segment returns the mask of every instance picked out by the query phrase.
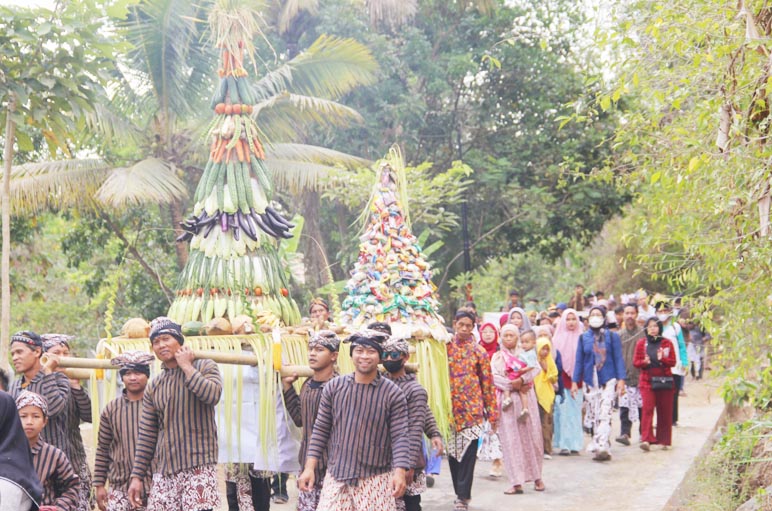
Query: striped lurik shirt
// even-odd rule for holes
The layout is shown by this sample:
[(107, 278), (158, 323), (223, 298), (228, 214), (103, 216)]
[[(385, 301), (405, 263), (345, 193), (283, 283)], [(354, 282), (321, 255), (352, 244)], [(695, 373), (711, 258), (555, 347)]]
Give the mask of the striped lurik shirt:
[[(304, 428), (298, 458), (301, 468), (305, 466), (306, 456), (317, 415), (323, 389), (328, 382), (319, 382), (309, 378), (303, 383), (299, 397), (293, 386), (284, 392), (285, 406), (296, 426)], [(318, 462), (315, 472), (315, 480), (319, 486), (322, 482), (326, 473), (327, 459), (327, 454), (325, 450)], [(339, 376), (335, 372), (333, 378)]]
[(401, 390), (393, 383), (379, 374), (373, 382), (368, 384), (357, 384), (353, 373), (332, 379), (324, 387), (317, 417), (309, 445), (307, 456), (321, 461), (326, 449), (328, 456), (328, 472), (339, 481), (354, 482), (358, 479), (389, 472), (393, 468), (411, 469), (412, 464), (410, 458), (410, 439), (408, 435), (408, 417), (406, 400)]
[[(108, 479), (112, 488), (127, 491), (130, 481), (139, 429), (143, 400), (130, 401), (124, 391), (123, 395), (111, 401), (102, 412), (100, 419), (93, 480), (93, 486), (104, 486)], [(145, 490), (149, 489), (150, 473), (145, 479)]]
[(75, 469), (79, 470), (82, 465), (86, 464), (86, 455), (80, 428), (80, 422), (92, 423), (91, 402), (89, 395), (82, 387), (77, 389), (71, 387), (66, 411), (67, 417), (67, 440), (65, 453)]
[(28, 383), (23, 375), (12, 384), (9, 392), (15, 400), (23, 390), (31, 391), (45, 397), (48, 407), (48, 422), (39, 435), (42, 440), (61, 450), (67, 455), (70, 450), (69, 445), (68, 428), (67, 405), (70, 398), (70, 381), (63, 373), (55, 372), (47, 374), (39, 371)]
[(131, 477), (145, 478), (153, 461), (157, 463), (156, 471), (166, 476), (172, 475), (184, 470), (217, 463), (218, 455), (217, 430), (215, 420), (215, 408), (222, 394), (222, 378), (216, 363), (207, 359), (197, 359), (192, 362), (196, 370), (188, 380), (180, 368), (164, 369), (161, 374), (151, 380), (145, 391), (135, 456)]
[(80, 479), (73, 469), (68, 459), (62, 451), (38, 438), (37, 442), (31, 447), (34, 467), (43, 487), (42, 506), (56, 506), (57, 511), (76, 511), (79, 500), (78, 490), (80, 483)]
[(417, 380), (415, 374), (405, 374), (395, 379), (388, 373), (384, 376), (395, 383), (402, 391), (406, 399), (407, 405), (409, 423), (408, 430), (408, 436), (410, 440), (410, 452), (411, 468), (422, 469), (425, 467), (425, 461), (423, 453), (423, 431), (426, 420), (425, 415), (428, 409), (428, 399), (426, 391)]

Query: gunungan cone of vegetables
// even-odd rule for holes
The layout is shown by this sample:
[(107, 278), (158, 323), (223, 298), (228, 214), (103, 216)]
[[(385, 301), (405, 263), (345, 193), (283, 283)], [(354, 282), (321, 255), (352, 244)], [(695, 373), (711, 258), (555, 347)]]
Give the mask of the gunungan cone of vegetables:
[(292, 325), (300, 323), (300, 311), (289, 293), (287, 280), (277, 252), (278, 239), (292, 237), (290, 231), (294, 226), (270, 205), (272, 186), (264, 161), (265, 156), (257, 125), (251, 115), (255, 101), (243, 63), (244, 57), (243, 46), (240, 42), (237, 48), (221, 48), (222, 67), (219, 71), (220, 82), (210, 104), (215, 116), (208, 129), (209, 159), (195, 193), (193, 214), (180, 224), (185, 232), (177, 241), (190, 243), (189, 259), (180, 276), (175, 299), (167, 315), (181, 324), (193, 321), (207, 323), (214, 318), (231, 319), (242, 314), (249, 314), (260, 324), (269, 326)]
[(429, 338), (445, 342), (449, 337), (442, 318), (437, 312), (439, 304), (436, 295), (436, 287), (431, 280), (431, 267), (412, 232), (409, 220), (404, 169), (401, 156), (397, 150), (393, 149), (388, 160), (381, 163), (374, 188), (367, 209), (362, 216), (366, 219), (364, 234), (360, 237), (359, 254), (346, 286), (347, 296), (342, 305), (342, 324), (359, 328), (373, 321), (384, 321), (391, 324), (394, 335), (418, 339)]

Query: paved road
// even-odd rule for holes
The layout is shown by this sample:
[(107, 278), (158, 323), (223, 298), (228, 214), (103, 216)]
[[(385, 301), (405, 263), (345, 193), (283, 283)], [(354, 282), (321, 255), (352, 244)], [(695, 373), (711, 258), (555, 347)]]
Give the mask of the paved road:
[[(556, 456), (551, 460), (545, 460), (543, 477), (548, 490), (539, 494), (528, 484), (523, 495), (506, 495), (502, 492), (509, 486), (505, 478), (494, 480), (488, 477), (490, 463), (478, 462), (470, 511), (548, 510), (567, 511), (663, 511), (667, 502), (678, 487), (711, 433), (723, 410), (723, 404), (717, 393), (718, 384), (709, 380), (705, 382), (687, 382), (687, 396), (680, 399), (680, 426), (674, 429), (674, 446), (669, 452), (657, 449), (646, 454), (637, 447), (637, 435), (630, 447), (615, 444), (612, 448), (613, 461), (605, 463), (593, 462), (589, 453), (567, 457)], [(428, 511), (452, 511), (454, 497), (447, 464), (444, 460), (441, 474), (436, 480), (436, 484), (423, 495), (423, 510)], [(293, 476), (288, 483), (291, 501), (283, 505), (272, 505), (272, 511), (294, 511), (297, 492)], [(85, 427), (84, 439), (89, 447), (93, 438), (89, 427)], [(224, 485), (221, 480), (222, 510), (227, 510), (225, 499)], [(618, 415), (613, 424), (614, 434), (619, 431)]]
[[(687, 382), (687, 396), (680, 399), (680, 426), (674, 429), (674, 447), (666, 452), (657, 448), (646, 454), (637, 447), (637, 433), (630, 448), (617, 444), (612, 447), (613, 460), (606, 463), (593, 462), (589, 453), (568, 457), (555, 456), (552, 460), (545, 460), (543, 477), (548, 490), (539, 494), (528, 484), (523, 495), (506, 495), (502, 492), (509, 486), (505, 479), (493, 480), (488, 477), (490, 463), (478, 462), (470, 511), (541, 510), (578, 511), (661, 511), (684, 478), (693, 461), (710, 435), (723, 410), (723, 404), (716, 391), (716, 382)], [(422, 497), (424, 511), (451, 511), (454, 497), (446, 461), (441, 472), (433, 489), (429, 489)], [(292, 500), (288, 504), (271, 506), (274, 511), (295, 510), (295, 498), (294, 480), (289, 481)], [(616, 419), (613, 425), (614, 433), (618, 433), (619, 423)]]
[[(594, 511), (658, 511), (664, 508), (671, 495), (680, 484), (698, 453), (710, 435), (723, 409), (723, 404), (716, 392), (717, 384), (687, 381), (687, 396), (680, 399), (680, 426), (674, 429), (673, 448), (667, 452), (656, 448), (647, 454), (637, 447), (637, 433), (630, 448), (617, 444), (612, 447), (613, 460), (605, 463), (593, 462), (589, 453), (568, 457), (556, 456), (551, 460), (545, 460), (543, 478), (548, 490), (543, 493), (534, 492), (531, 484), (526, 485), (524, 495), (506, 495), (502, 492), (509, 486), (506, 480), (492, 480), (487, 477), (490, 464), (482, 462), (477, 463), (471, 511), (500, 511), (504, 509)], [(422, 498), (425, 511), (440, 511), (451, 510), (454, 497), (446, 464), (436, 484)], [(615, 420), (613, 427), (615, 434), (619, 432), (619, 421)]]

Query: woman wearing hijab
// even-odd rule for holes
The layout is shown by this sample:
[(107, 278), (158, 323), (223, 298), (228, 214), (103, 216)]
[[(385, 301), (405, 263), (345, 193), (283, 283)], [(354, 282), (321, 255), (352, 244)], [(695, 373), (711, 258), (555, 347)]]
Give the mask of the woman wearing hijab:
[(553, 406), (555, 399), (555, 386), (558, 380), (558, 370), (552, 355), (552, 349), (550, 338), (546, 335), (539, 335), (536, 341), (536, 349), (539, 363), (541, 370), (534, 379), (534, 386), (539, 406), (539, 414), (542, 431), (544, 459), (552, 459), (553, 415)]
[[(518, 420), (523, 410), (522, 400), (512, 398), (512, 405), (505, 409), (501, 405), (501, 399), (498, 405), (500, 417), (499, 434), (503, 456), (504, 466), (511, 485), (505, 494), (523, 494), (523, 486), (526, 482), (533, 481), (535, 491), (544, 491), (545, 486), (542, 480), (543, 446), (541, 426), (538, 414), (532, 413), (526, 415), (526, 420)], [(494, 385), (501, 392), (507, 391), (524, 393), (527, 397), (529, 409), (535, 410), (539, 407), (533, 384), (534, 379), (540, 372), (540, 367), (524, 373), (513, 382), (507, 374), (507, 358), (515, 358), (519, 335), (515, 326), (508, 323), (501, 330), (501, 349), (494, 356), (491, 362)]]
[(580, 384), (584, 383), (584, 392), (587, 403), (584, 421), (585, 427), (592, 428), (593, 440), (588, 446), (588, 451), (593, 452), (595, 461), (607, 461), (611, 459), (610, 448), (611, 418), (613, 409), (614, 399), (623, 392), (626, 373), (623, 358), (621, 342), (618, 334), (606, 328), (606, 313), (603, 307), (595, 306), (589, 310), (588, 322), (590, 329), (580, 337), (577, 349), (571, 391), (572, 396), (576, 395)]
[(30, 446), (23, 429), (14, 399), (7, 393), (0, 391), (0, 495), (2, 495), (2, 506), (19, 511), (26, 511), (33, 508), (37, 508), (42, 498), (42, 487), (34, 467)]
[[(487, 423), (486, 428), (482, 442), (478, 451), (478, 459), (485, 461), (492, 461), (492, 465), (489, 473), (490, 477), (497, 478), (502, 477), (502, 456), (499, 438), (497, 434), (491, 430)], [(491, 323), (485, 323), (479, 328), (480, 338), (480, 344), (486, 351), (490, 360), (499, 349), (499, 332), (497, 327)]]
[[(646, 336), (637, 342), (633, 362), (634, 366), (641, 369), (639, 380), (639, 389), (643, 402), (641, 422), (641, 449), (649, 452), (651, 443), (662, 445), (665, 450), (671, 445), (672, 429), (673, 398), (676, 391), (671, 368), (676, 365), (676, 349), (670, 340), (662, 337), (663, 331), (663, 324), (656, 318), (649, 318), (645, 326)], [(656, 437), (653, 433), (653, 418), (655, 408), (657, 416)]]
[[(560, 455), (578, 454), (583, 446), (582, 413), (583, 394), (580, 389), (574, 396), (564, 393), (555, 400), (553, 416), (553, 448), (559, 451)], [(578, 341), (584, 330), (578, 315), (574, 309), (568, 308), (563, 311), (558, 323), (552, 341), (554, 353), (559, 370), (559, 381), (566, 388), (571, 388), (572, 378), (574, 371)]]
[(492, 323), (485, 323), (479, 327), (480, 337), (480, 343), (488, 354), (489, 360), (493, 355), (499, 348), (499, 337), (498, 328)]
[(517, 327), (520, 334), (528, 330), (532, 330), (531, 323), (527, 314), (521, 307), (515, 307), (510, 310), (509, 315), (509, 323)]

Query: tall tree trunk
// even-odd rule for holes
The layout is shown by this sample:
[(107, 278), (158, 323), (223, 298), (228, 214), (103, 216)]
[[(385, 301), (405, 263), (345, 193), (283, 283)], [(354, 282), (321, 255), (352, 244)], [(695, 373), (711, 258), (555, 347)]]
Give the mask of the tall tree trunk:
[(2, 258), (0, 272), (2, 276), (2, 290), (0, 294), (1, 303), (0, 320), (0, 368), (8, 370), (8, 350), (10, 338), (10, 314), (11, 310), (10, 297), (10, 216), (11, 206), (10, 183), (13, 155), (13, 147), (15, 136), (16, 124), (10, 117), (15, 108), (15, 97), (11, 95), (8, 106), (5, 132), (4, 165), (2, 200)]
[(320, 225), (320, 197), (317, 191), (306, 191), (302, 193), (301, 202), (303, 206), (304, 228), (304, 233), (301, 239), (301, 251), (304, 255), (306, 270), (307, 282), (312, 289), (319, 288), (327, 282), (328, 269), (325, 260), (326, 248)]
[[(182, 204), (178, 201), (173, 201), (168, 208), (169, 214), (175, 233), (175, 238), (183, 234), (180, 224), (184, 219), (182, 209)], [(178, 269), (181, 272), (184, 268), (188, 259), (188, 243), (175, 243), (176, 256)]]

